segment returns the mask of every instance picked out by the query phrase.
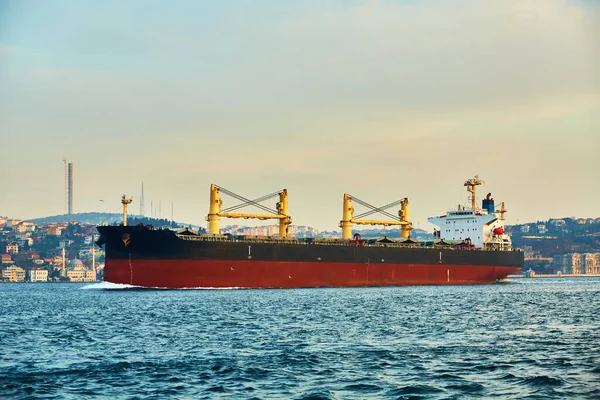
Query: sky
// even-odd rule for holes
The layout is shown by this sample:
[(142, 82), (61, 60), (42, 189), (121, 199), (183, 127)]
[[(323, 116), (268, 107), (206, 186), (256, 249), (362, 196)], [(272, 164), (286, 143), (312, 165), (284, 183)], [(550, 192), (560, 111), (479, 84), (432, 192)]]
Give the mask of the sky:
[[(463, 182), (477, 174), (487, 182), (478, 192), (480, 198), (490, 191), (497, 202), (506, 202), (508, 224), (571, 216), (599, 217), (600, 179), (600, 2), (587, 0), (321, 1), (70, 1), (0, 0), (0, 215), (24, 219), (64, 213), (64, 157), (74, 164), (74, 212), (119, 212), (122, 193), (134, 197), (131, 210), (137, 213), (143, 181), (146, 212), (160, 204), (162, 217), (169, 218), (172, 201), (175, 220), (205, 226), (211, 182), (251, 199), (287, 187), (293, 223), (325, 230), (338, 229), (344, 192), (377, 206), (408, 196), (413, 226), (432, 230), (426, 219), (468, 202)], [(254, 220), (223, 220), (221, 224), (259, 225)], [(223, 195), (224, 208), (239, 202)], [(356, 204), (356, 213), (367, 211)]]

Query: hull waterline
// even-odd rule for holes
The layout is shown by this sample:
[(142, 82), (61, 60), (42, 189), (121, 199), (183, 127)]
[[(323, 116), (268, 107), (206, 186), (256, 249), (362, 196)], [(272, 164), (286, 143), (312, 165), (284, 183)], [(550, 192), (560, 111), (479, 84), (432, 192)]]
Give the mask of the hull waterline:
[(104, 273), (104, 279), (108, 282), (154, 288), (294, 288), (319, 287), (348, 287), (426, 285), (492, 284), (518, 271), (521, 267), (509, 266), (406, 264), (393, 264), (280, 262), (205, 260), (142, 260), (114, 259), (107, 262)]

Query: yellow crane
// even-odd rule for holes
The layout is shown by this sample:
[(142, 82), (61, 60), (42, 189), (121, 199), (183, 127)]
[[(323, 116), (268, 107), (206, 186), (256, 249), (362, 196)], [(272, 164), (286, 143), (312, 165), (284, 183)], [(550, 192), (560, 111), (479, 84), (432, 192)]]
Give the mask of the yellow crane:
[[(342, 228), (342, 239), (348, 240), (352, 238), (352, 224), (363, 225), (401, 226), (401, 238), (410, 238), (410, 231), (413, 229), (412, 224), (409, 220), (409, 206), (408, 197), (380, 207), (375, 207), (345, 192), (343, 200), (343, 216), (339, 226)], [(354, 217), (354, 208), (352, 204), (353, 200), (371, 210)], [(380, 213), (389, 217), (392, 220), (366, 220), (361, 218), (375, 213)], [(385, 210), (399, 204), (401, 206), (397, 217)]]
[[(209, 213), (207, 217), (209, 227), (208, 233), (212, 235), (218, 235), (220, 231), (219, 226), (220, 217), (231, 218), (257, 219), (261, 220), (274, 219), (279, 219), (279, 237), (283, 238), (287, 237), (288, 231), (288, 226), (293, 222), (288, 213), (288, 194), (286, 189), (252, 200), (247, 199), (215, 184), (211, 184)], [(244, 203), (222, 210), (222, 206), (223, 202), (219, 194), (221, 191), (226, 194), (242, 201)], [(235, 213), (231, 211), (248, 205), (253, 205), (269, 213), (267, 214)], [(270, 198), (279, 195), (279, 201), (276, 205), (276, 210), (270, 209), (259, 203)]]
[(497, 213), (499, 213), (501, 217), (499, 218), (502, 220), (506, 219), (505, 218), (504, 216), (507, 211), (505, 208), (505, 204), (506, 203), (502, 202), (500, 211), (497, 211)]

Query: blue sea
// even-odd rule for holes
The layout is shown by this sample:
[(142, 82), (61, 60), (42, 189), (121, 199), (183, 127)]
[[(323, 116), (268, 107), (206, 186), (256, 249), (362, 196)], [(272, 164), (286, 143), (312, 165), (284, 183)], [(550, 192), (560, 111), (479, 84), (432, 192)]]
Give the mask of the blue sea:
[(502, 398), (525, 399), (600, 399), (600, 278), (558, 279), (535, 278), (493, 285), (318, 289), (252, 290), (136, 290), (106, 283), (82, 284), (0, 284), (0, 399), (24, 398), (71, 399), (101, 398), (246, 399), (461, 399)]

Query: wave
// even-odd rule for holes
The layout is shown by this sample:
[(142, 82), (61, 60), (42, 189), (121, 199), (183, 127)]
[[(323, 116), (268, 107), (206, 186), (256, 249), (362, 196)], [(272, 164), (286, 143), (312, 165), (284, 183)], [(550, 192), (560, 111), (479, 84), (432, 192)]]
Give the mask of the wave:
[(133, 285), (125, 284), (120, 284), (103, 281), (104, 282), (92, 283), (94, 284), (85, 285), (79, 289), (86, 290), (112, 290), (131, 289), (133, 288), (138, 289), (142, 287)]
[(559, 378), (555, 378), (548, 376), (544, 375), (535, 376), (526, 378), (521, 381), (521, 384), (531, 386), (537, 387), (556, 386), (560, 386), (564, 384), (563, 380)]

